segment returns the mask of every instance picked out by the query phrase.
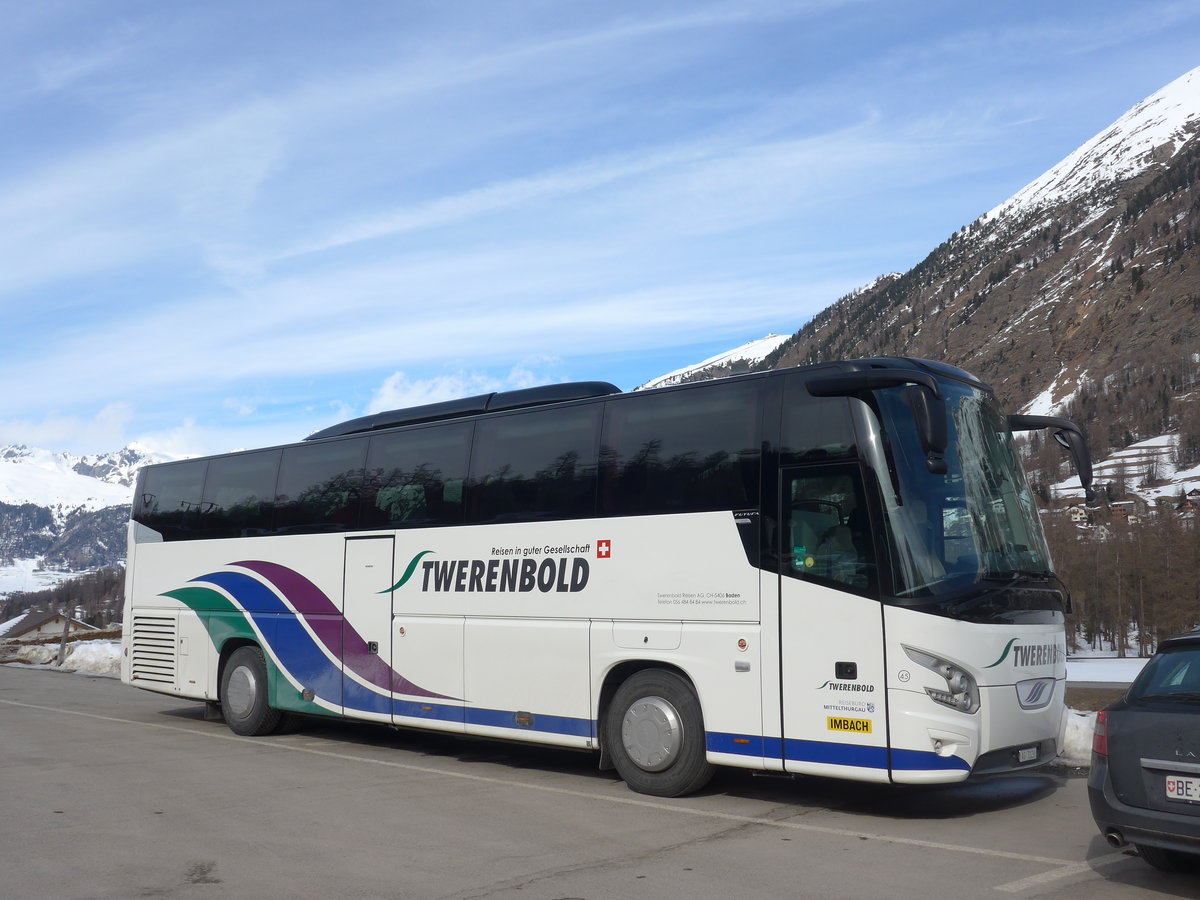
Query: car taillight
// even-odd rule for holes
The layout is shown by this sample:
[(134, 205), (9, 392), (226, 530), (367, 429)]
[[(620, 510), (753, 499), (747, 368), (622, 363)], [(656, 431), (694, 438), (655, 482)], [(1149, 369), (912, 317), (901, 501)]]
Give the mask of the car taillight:
[(1102, 710), (1097, 713), (1094, 727), (1092, 749), (1094, 753), (1104, 756), (1108, 756), (1108, 718), (1107, 711)]

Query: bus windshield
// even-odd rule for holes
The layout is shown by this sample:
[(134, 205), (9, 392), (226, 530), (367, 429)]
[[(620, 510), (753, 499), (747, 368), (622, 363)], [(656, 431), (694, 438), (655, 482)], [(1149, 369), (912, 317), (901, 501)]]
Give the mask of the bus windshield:
[(892, 573), (892, 595), (900, 601), (961, 600), (1002, 589), (1014, 597), (1013, 585), (1052, 580), (1050, 558), (1034, 501), (1012, 441), (1008, 425), (990, 394), (959, 382), (946, 380), (940, 382), (946, 401), (949, 439), (946, 459), (948, 470), (945, 475), (929, 473), (912, 412), (901, 389), (878, 390), (873, 396), (882, 430), (879, 441), (868, 441), (867, 446), (877, 448), (874, 466), (882, 488)]

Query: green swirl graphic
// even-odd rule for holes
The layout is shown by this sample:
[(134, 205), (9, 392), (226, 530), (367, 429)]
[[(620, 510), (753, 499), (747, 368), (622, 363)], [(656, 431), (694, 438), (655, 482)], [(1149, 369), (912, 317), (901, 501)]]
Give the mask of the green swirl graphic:
[(406, 584), (411, 578), (415, 572), (419, 562), (423, 557), (434, 552), (430, 550), (425, 550), (415, 555), (408, 565), (402, 577), (391, 587), (377, 593), (381, 594), (393, 592)]
[(1001, 655), (994, 663), (984, 667), (985, 668), (991, 668), (997, 666), (1003, 662), (1009, 653), (1012, 647), (1020, 638), (1014, 638), (1009, 641)]

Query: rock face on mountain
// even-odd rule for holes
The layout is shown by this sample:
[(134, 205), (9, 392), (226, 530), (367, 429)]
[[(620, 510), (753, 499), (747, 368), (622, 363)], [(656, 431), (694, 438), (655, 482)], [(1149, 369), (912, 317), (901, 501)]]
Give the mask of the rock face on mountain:
[(0, 566), (11, 565), (18, 559), (40, 559), (46, 568), (73, 571), (82, 571), (116, 563), (124, 559), (126, 552), (125, 532), (129, 514), (129, 506), (117, 506), (94, 510), (81, 509), (70, 511), (59, 521), (51, 509), (30, 503), (16, 505), (0, 504)]
[(907, 273), (885, 277), (825, 309), (761, 364), (764, 369), (839, 358), (904, 355), (942, 360), (963, 367), (991, 383), (1010, 409), (1069, 414), (1088, 424), (1093, 448), (1122, 447), (1139, 437), (1180, 429), (1183, 448), (1200, 459), (1200, 419), (1188, 402), (1200, 368), (1200, 82), (1200, 70), (1194, 70), (1152, 96), (1011, 199), (949, 238)]

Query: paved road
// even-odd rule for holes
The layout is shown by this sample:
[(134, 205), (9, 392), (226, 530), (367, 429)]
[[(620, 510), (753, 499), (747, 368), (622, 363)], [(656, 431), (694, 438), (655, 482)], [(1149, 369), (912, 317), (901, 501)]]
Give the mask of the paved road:
[(312, 723), (299, 733), (255, 739), (236, 738), (221, 724), (204, 721), (200, 706), (124, 687), (117, 681), (0, 665), (0, 898), (206, 898), (352, 898), (561, 900), (753, 898), (1089, 898), (1197, 897), (1200, 876), (1167, 875), (1105, 845), (1090, 820), (1083, 777), (1061, 770), (938, 789), (893, 789), (814, 779), (791, 781), (726, 770), (699, 796), (667, 801), (633, 794), (584, 754), (339, 723)]

